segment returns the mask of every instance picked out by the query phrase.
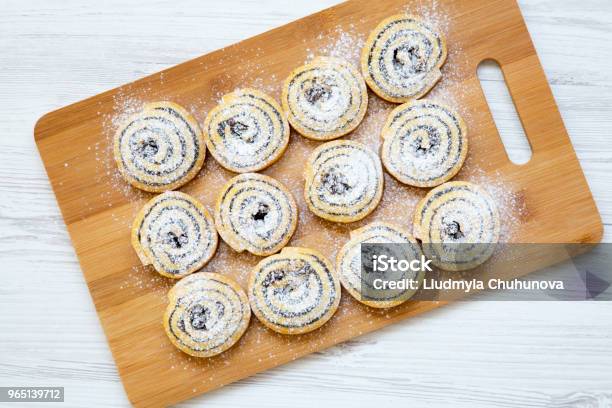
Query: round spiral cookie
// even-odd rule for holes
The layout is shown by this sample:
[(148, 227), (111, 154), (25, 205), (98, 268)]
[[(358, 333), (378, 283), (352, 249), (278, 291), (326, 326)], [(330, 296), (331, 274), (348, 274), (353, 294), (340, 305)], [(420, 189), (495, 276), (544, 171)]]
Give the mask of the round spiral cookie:
[(114, 142), (114, 155), (121, 175), (131, 184), (140, 189), (151, 192), (161, 192), (175, 189), (183, 185), (192, 179), (202, 167), (206, 154), (206, 150), (201, 130), (196, 121), (187, 111), (177, 104), (169, 102), (156, 102), (146, 104), (141, 112), (131, 117), (120, 126), (115, 135)]
[(316, 251), (306, 248), (286, 247), (280, 253), (263, 259), (254, 269), (249, 279), (248, 290), (248, 295), (252, 310), (257, 317), (264, 325), (277, 332), (285, 334), (300, 334), (312, 331), (320, 327), (330, 319), (337, 309), (340, 301), (341, 291), (339, 282), (333, 271), (333, 266), (323, 255)]
[(361, 75), (349, 62), (338, 58), (318, 57), (311, 62), (294, 70), (285, 81), (282, 93), (282, 104), (290, 123), (299, 133), (308, 138), (316, 140), (332, 140), (348, 133), (355, 129), (364, 118), (368, 103), (367, 88)]
[(131, 240), (134, 248), (144, 265), (152, 264), (156, 271), (162, 275), (172, 278), (178, 279), (199, 269), (207, 263), (215, 253), (218, 242), (217, 232), (212, 217), (201, 203), (185, 193), (173, 191), (160, 194), (148, 202), (139, 212), (133, 223)]
[(219, 354), (233, 346), (241, 337), (247, 329), (251, 314), (247, 296), (237, 283), (225, 276), (216, 273), (200, 272), (189, 276), (178, 282), (168, 293), (169, 303), (165, 312), (163, 322), (165, 330), (172, 344), (183, 352), (196, 357), (209, 357)]
[(419, 18), (407, 15), (395, 15), (384, 20), (372, 31), (363, 48), (361, 58), (362, 71), (367, 83), (376, 94), (389, 101), (399, 103), (422, 97), (438, 82), (441, 77), (440, 69), (446, 60), (447, 52), (445, 40), (440, 33), (435, 31)]
[(433, 264), (445, 270), (456, 271), (471, 269), (485, 262), (492, 254), (499, 239), (500, 229), (500, 222), (497, 207), (492, 198), (481, 188), (469, 182), (448, 182), (431, 190), (423, 200), (417, 205), (414, 218), (414, 236), (422, 241), (424, 254), (431, 260)]
[(351, 232), (351, 239), (342, 247), (337, 256), (337, 270), (341, 284), (356, 300), (371, 307), (378, 308), (388, 308), (402, 304), (416, 293), (417, 289), (378, 289), (374, 287), (374, 279), (380, 278), (386, 281), (412, 280), (420, 285), (424, 277), (424, 272), (399, 271), (373, 272), (370, 262), (362, 262), (362, 244), (398, 244), (396, 245), (386, 245), (377, 249), (377, 255), (387, 252), (396, 259), (410, 260), (420, 259), (422, 252), (416, 240), (407, 232), (391, 224), (376, 222)]
[(256, 255), (266, 256), (277, 252), (287, 244), (297, 227), (298, 209), (293, 196), (281, 183), (270, 177), (254, 173), (240, 174), (233, 178), (223, 187), (217, 200), (215, 211), (215, 222), (220, 235), (226, 243), (235, 250), (241, 252), (245, 250)]
[(434, 102), (422, 101), (414, 101), (399, 106), (391, 112), (382, 131), (383, 144), (381, 150), (381, 160), (387, 171), (402, 183), (418, 187), (432, 187), (444, 183), (457, 174), (465, 160), (468, 148), (467, 128), (463, 120), (456, 112), (445, 106)]
[(346, 223), (363, 219), (375, 209), (382, 197), (384, 180), (380, 160), (377, 155), (366, 146), (357, 142), (344, 140), (325, 143), (314, 150), (307, 161), (305, 172), (305, 199), (311, 211), (319, 217), (332, 221)]
[(242, 89), (226, 95), (222, 99), (221, 103), (209, 112), (204, 124), (206, 144), (212, 155), (224, 168), (238, 173), (253, 172), (266, 168), (278, 160), (285, 151), (289, 141), (290, 129), (284, 113), (274, 99), (259, 91), (251, 89)]

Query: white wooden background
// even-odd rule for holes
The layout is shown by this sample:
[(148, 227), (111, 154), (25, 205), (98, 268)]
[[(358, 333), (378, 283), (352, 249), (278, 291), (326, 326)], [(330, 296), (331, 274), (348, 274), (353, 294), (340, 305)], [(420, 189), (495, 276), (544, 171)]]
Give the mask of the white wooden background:
[[(251, 36), (337, 3), (333, 0), (282, 0), (130, 1), (2, 0), (0, 7), (0, 263), (0, 386), (46, 385), (66, 386), (66, 406), (122, 406), (128, 404), (57, 206), (32, 138), (34, 121), (44, 113)], [(433, 312), (191, 400), (183, 406), (232, 407), (382, 406), (528, 407), (612, 406), (612, 303), (559, 303), (471, 302)], [(520, 4), (573, 142), (606, 225), (605, 241), (612, 242), (612, 142), (612, 2), (605, 0), (522, 0)], [(502, 130), (512, 126), (502, 120)]]

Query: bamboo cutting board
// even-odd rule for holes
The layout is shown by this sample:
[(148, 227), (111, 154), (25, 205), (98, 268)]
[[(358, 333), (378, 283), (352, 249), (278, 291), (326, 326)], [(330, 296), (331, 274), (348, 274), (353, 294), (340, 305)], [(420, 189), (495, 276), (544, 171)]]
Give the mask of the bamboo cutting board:
[[(161, 406), (172, 404), (439, 306), (436, 302), (411, 302), (390, 310), (376, 311), (360, 305), (344, 292), (339, 311), (326, 326), (310, 334), (292, 337), (273, 334), (253, 319), (243, 339), (228, 352), (210, 359), (195, 359), (175, 350), (166, 337), (160, 321), (166, 304), (165, 294), (173, 283), (140, 264), (130, 245), (130, 225), (136, 212), (152, 195), (136, 191), (119, 178), (109, 149), (117, 119), (143, 102), (168, 99), (187, 107), (201, 123), (220, 96), (239, 87), (252, 86), (270, 93), (278, 100), (282, 80), (297, 66), (313, 55), (339, 54), (357, 62), (361, 43), (378, 22), (389, 15), (407, 11), (430, 20), (446, 34), (449, 53), (442, 80), (429, 96), (456, 106), (464, 116), (469, 127), (470, 149), (467, 163), (456, 179), (472, 180), (492, 189), (495, 196), (507, 197), (502, 212), (506, 227), (502, 240), (517, 242), (598, 242), (603, 234), (601, 219), (561, 119), (519, 9), (514, 1), (466, 0), (415, 4), (404, 0), (369, 1), (353, 0), (242, 42), (45, 115), (35, 126), (35, 139), (54, 190), (129, 399), (136, 406)], [(309, 213), (302, 197), (302, 167), (306, 157), (318, 144), (294, 134), (284, 158), (263, 172), (285, 183), (297, 199), (301, 211), (298, 229), (289, 245), (313, 247), (333, 258), (351, 230), (378, 219), (409, 226), (413, 208), (426, 191), (401, 186), (386, 174), (384, 199), (376, 211), (364, 220), (347, 226), (325, 222)], [(534, 155), (528, 163), (519, 167), (508, 160), (475, 73), (478, 65), (484, 59), (495, 59), (501, 66)], [(199, 198), (210, 210), (222, 184), (234, 175), (218, 166), (209, 154), (199, 177), (181, 189)], [(251, 255), (234, 253), (223, 243), (212, 261), (202, 270), (230, 274), (244, 286), (250, 269), (260, 258)], [(349, 138), (362, 141), (377, 149), (381, 125), (392, 106), (372, 96), (365, 122)]]

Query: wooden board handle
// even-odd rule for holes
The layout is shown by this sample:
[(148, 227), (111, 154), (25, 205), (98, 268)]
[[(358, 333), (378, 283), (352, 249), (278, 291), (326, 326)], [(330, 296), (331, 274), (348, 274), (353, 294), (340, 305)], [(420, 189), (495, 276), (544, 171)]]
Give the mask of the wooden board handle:
[[(492, 60), (497, 62), (502, 71), (506, 84), (521, 122), (525, 134), (531, 146), (532, 154), (532, 159), (542, 152), (561, 147), (570, 149), (574, 155), (573, 149), (543, 69), (518, 7), (514, 10), (522, 17), (516, 20), (520, 27), (515, 26), (498, 36), (493, 36), (488, 46), (487, 56), (480, 61)], [(515, 41), (509, 41), (509, 37), (513, 37), (515, 30), (517, 34)]]

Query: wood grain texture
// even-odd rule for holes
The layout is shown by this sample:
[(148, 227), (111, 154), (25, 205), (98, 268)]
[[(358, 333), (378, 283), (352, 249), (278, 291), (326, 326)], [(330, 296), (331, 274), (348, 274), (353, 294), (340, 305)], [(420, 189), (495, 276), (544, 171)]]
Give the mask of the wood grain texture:
[[(611, 328), (605, 324), (607, 305), (539, 305), (536, 309), (502, 303), (493, 307), (476, 305), (460, 306), (461, 311), (443, 310), (338, 348), (230, 387), (203, 398), (206, 405), (247, 405), (245, 394), (253, 397), (252, 405), (271, 392), (282, 395), (273, 405), (305, 397), (359, 403), (382, 398), (389, 402), (409, 401), (414, 404), (454, 402), (458, 406), (523, 405), (546, 406), (557, 395), (572, 390), (610, 390), (605, 362), (602, 355)], [(1, 244), (3, 264), (23, 273), (23, 277), (7, 284), (2, 292), (3, 310), (20, 311), (39, 322), (34, 328), (24, 328), (17, 313), (1, 320), (3, 327), (2, 342), (8, 345), (2, 379), (3, 383), (19, 377), (23, 382), (52, 381), (68, 385), (69, 403), (82, 406), (92, 388), (82, 386), (90, 380), (102, 404), (114, 405), (123, 398), (102, 339), (54, 203), (31, 144), (27, 138), (40, 100), (32, 96), (28, 105), (13, 103), (5, 116), (9, 129), (19, 132), (20, 138), (3, 137), (3, 154), (12, 159), (3, 161), (1, 185), (6, 198), (3, 203), (2, 230), (8, 232)], [(595, 68), (571, 71), (571, 55), (550, 40), (550, 47), (565, 63), (562, 68), (550, 62), (551, 69), (561, 70), (551, 80), (563, 113), (563, 102), (569, 104), (565, 118), (572, 135), (572, 120), (579, 131), (574, 138), (588, 146), (578, 151), (605, 218), (608, 210), (605, 179), (607, 146), (599, 144), (609, 106), (601, 103), (605, 97), (580, 100), (580, 95), (592, 95), (594, 86), (571, 82), (572, 76), (599, 82), (603, 74)], [(71, 91), (73, 101), (90, 93), (97, 77), (77, 68), (65, 67), (94, 81), (71, 85), (68, 78), (29, 89), (33, 96), (48, 85), (51, 94)], [(570, 12), (555, 19), (549, 15), (550, 8), (526, 5), (543, 23), (535, 26), (547, 28), (546, 21), (580, 24)], [(70, 30), (69, 20), (77, 14), (83, 27), (87, 26), (88, 11), (72, 11), (58, 21), (58, 30)], [(4, 86), (41, 70), (28, 67), (27, 61), (20, 69), (8, 70), (12, 81), (2, 81)], [(368, 371), (377, 367), (398, 367), (387, 375), (351, 374), (357, 366)], [(124, 82), (101, 73), (102, 81), (109, 85)], [(602, 7), (587, 21), (608, 21), (601, 15)], [(459, 356), (447, 349), (448, 341), (462, 349)], [(564, 365), (575, 368), (573, 375), (554, 369)], [(160, 12), (156, 20), (160, 25), (170, 13), (169, 5), (166, 13)], [(111, 36), (105, 43), (109, 53), (114, 47), (107, 45), (123, 39)], [(605, 22), (586, 33), (606, 32)], [(54, 105), (55, 96), (47, 101), (41, 112)], [(14, 296), (18, 289), (29, 288), (24, 297)], [(169, 64), (187, 58), (188, 54), (178, 54)], [(566, 32), (551, 24), (553, 34), (560, 35)], [(20, 39), (20, 27), (15, 26), (11, 34)], [(515, 318), (527, 312), (531, 317), (517, 322)], [(477, 362), (492, 360), (498, 362), (495, 367)], [(589, 397), (578, 394), (568, 397), (567, 401)], [(113, 67), (119, 76), (131, 71)], [(16, 346), (17, 335), (29, 339)], [(602, 120), (595, 126), (584, 117)], [(43, 7), (37, 8), (41, 14), (54, 12)], [(405, 369), (405, 361), (410, 361), (414, 371)], [(66, 53), (71, 54), (70, 44), (62, 44)], [(132, 57), (137, 58), (138, 47), (134, 44)], [(58, 336), (55, 326), (67, 328)], [(415, 348), (403, 347), (404, 342), (415, 344)], [(59, 106), (71, 97), (63, 95)], [(161, 52), (155, 47), (151, 59)], [(563, 74), (569, 58), (570, 70)], [(506, 320), (503, 326), (497, 324), (499, 318)], [(58, 41), (51, 35), (45, 41)], [(325, 393), (312, 393), (321, 388)], [(546, 66), (546, 56), (540, 49)]]

